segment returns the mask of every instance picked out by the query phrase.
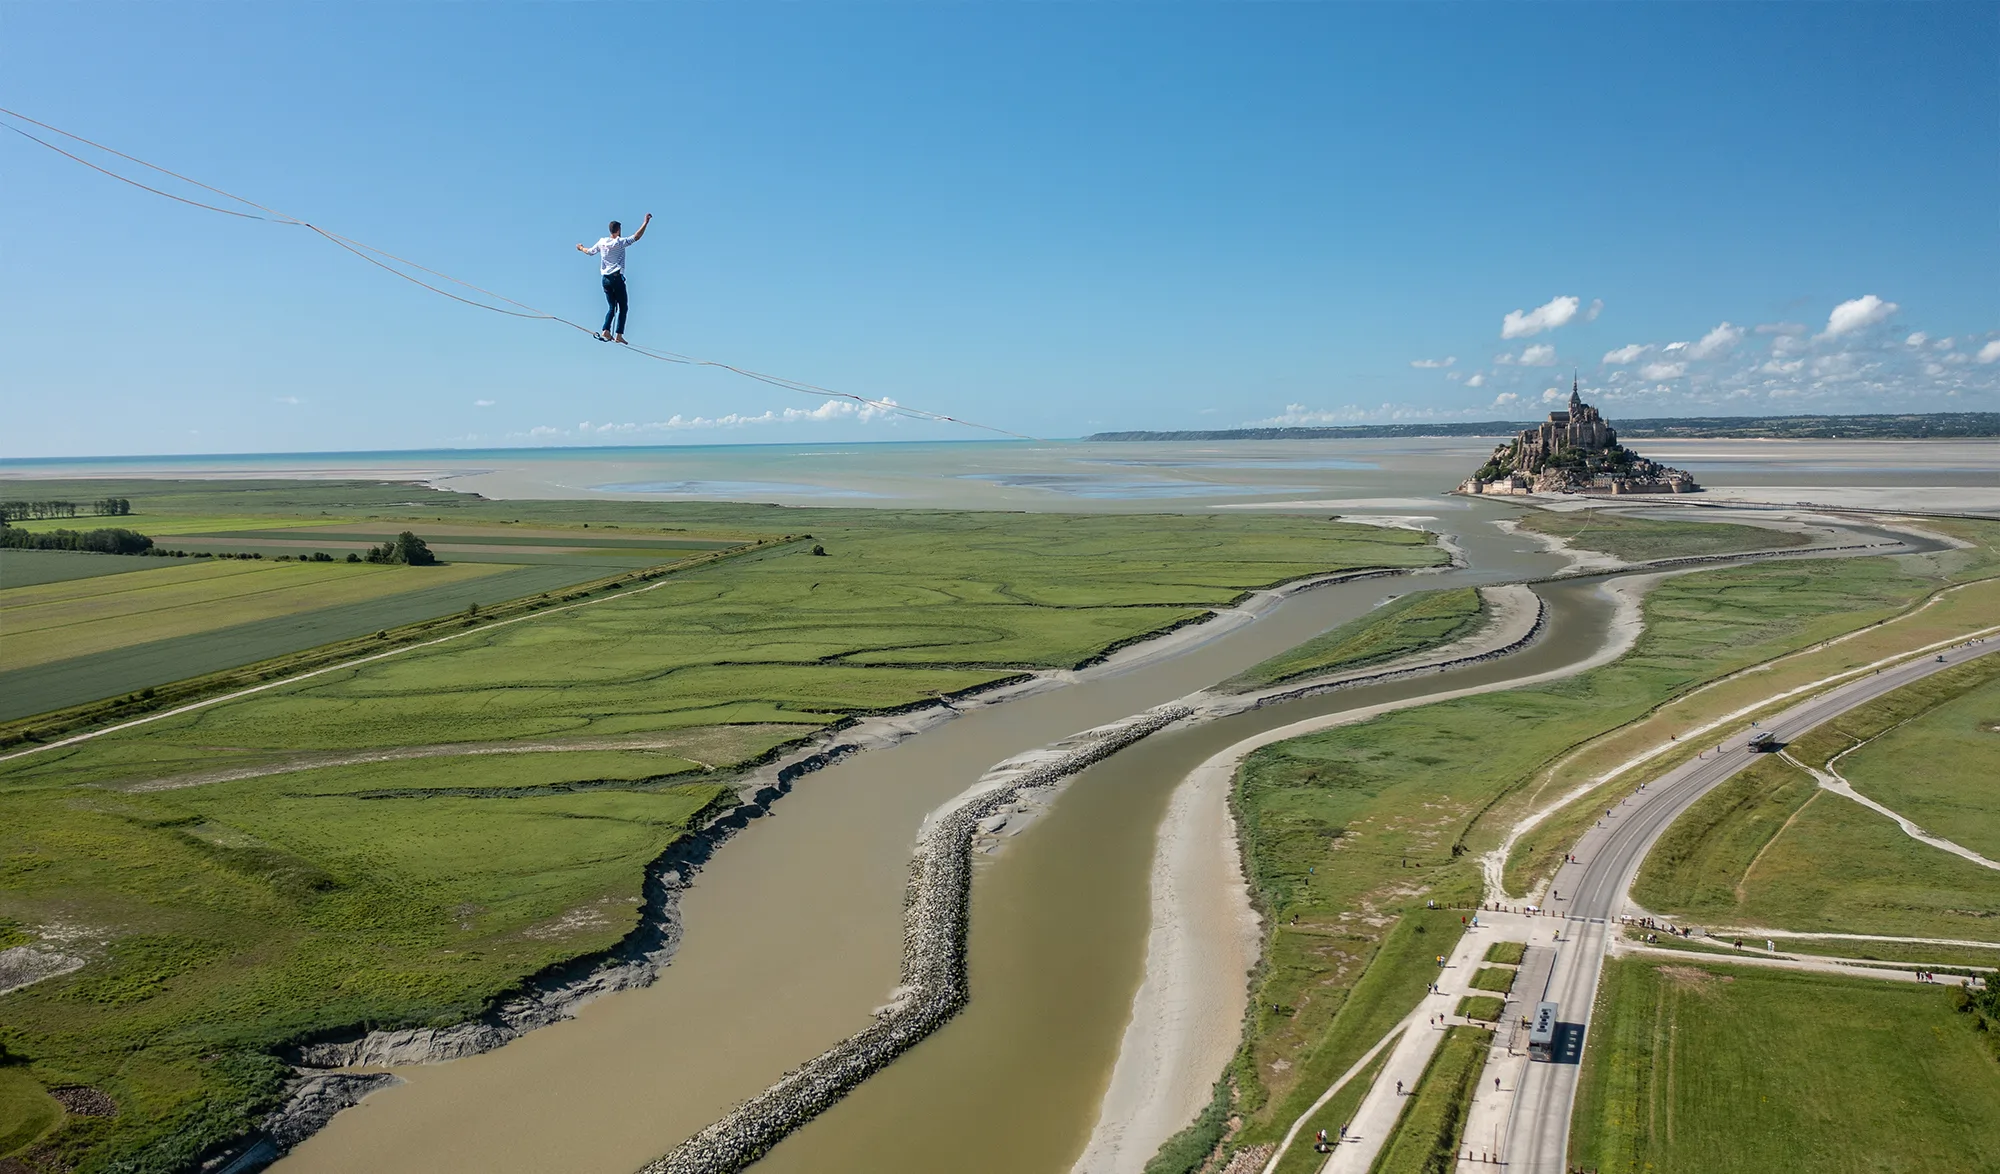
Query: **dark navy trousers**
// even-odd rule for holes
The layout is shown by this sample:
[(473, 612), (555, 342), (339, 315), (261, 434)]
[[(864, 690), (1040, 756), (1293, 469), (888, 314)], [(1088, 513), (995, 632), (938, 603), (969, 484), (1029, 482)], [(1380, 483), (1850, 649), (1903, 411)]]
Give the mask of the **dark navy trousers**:
[[(626, 283), (622, 272), (603, 275), (602, 284), (607, 303), (607, 312), (602, 329), (622, 336), (625, 329), (628, 307)], [(616, 319), (616, 328), (613, 332), (614, 315)]]

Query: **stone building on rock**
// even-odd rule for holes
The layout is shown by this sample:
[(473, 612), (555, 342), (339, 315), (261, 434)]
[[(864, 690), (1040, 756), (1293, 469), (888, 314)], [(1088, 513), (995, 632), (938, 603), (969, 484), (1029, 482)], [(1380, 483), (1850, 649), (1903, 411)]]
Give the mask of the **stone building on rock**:
[(1619, 444), (1615, 430), (1596, 408), (1580, 400), (1580, 382), (1574, 380), (1567, 410), (1551, 412), (1545, 422), (1519, 433), (1512, 441), (1497, 447), (1486, 465), (1460, 485), (1460, 492), (1485, 495), (1518, 495), (1532, 493), (1590, 493), (1594, 494), (1687, 493), (1700, 489), (1689, 474), (1640, 457)]

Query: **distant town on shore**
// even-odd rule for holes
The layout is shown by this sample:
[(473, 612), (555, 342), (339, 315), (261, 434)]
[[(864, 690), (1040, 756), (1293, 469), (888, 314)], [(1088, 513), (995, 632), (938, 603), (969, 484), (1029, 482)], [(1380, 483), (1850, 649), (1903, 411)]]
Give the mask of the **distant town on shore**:
[[(1621, 435), (1636, 439), (1684, 438), (1703, 439), (1964, 439), (2000, 437), (2000, 412), (1960, 412), (1954, 413), (1643, 418), (1619, 421)], [(1507, 437), (1538, 426), (1535, 421), (1484, 421), (1480, 422), (1433, 422), (1321, 427), (1272, 427), (1207, 430), (1098, 432), (1082, 438), (1091, 442), (1344, 439), (1443, 437)]]

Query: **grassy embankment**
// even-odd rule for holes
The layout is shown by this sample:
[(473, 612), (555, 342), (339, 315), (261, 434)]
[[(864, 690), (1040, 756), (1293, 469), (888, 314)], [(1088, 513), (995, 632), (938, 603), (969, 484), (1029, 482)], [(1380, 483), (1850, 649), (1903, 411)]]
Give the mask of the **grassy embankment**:
[(1465, 1124), (1493, 1037), (1491, 1030), (1464, 1026), (1448, 1027), (1416, 1087), (1407, 1100), (1393, 1134), (1371, 1168), (1371, 1174), (1441, 1174), (1455, 1169)]
[[(1799, 931), (1858, 933), (1999, 941), (2000, 874), (1910, 838), (1894, 822), (1839, 795), (1823, 792), (1809, 774), (1773, 756), (1714, 789), (1674, 823), (1645, 862), (1634, 887), (1634, 898), (1651, 910), (1698, 922), (1779, 927)], [(1813, 767), (1874, 734), (1891, 731), (1907, 763), (1924, 763), (1900, 785), (1948, 808), (1962, 810), (1994, 787), (1990, 774), (1967, 770), (1981, 761), (1979, 747), (1965, 748), (1967, 724), (1977, 731), (2000, 677), (2000, 660), (1987, 657), (1919, 681), (1806, 734), (1787, 751)], [(1975, 832), (1984, 825), (1975, 810), (1962, 817)]]
[(1590, 509), (1559, 513), (1530, 508), (1517, 521), (1521, 529), (1565, 540), (1578, 548), (1598, 551), (1632, 563), (1664, 558), (1717, 555), (1777, 549), (1805, 545), (1811, 540), (1805, 535), (1743, 524), (1662, 519)]
[[(1562, 682), (1441, 703), (1273, 746), (1250, 757), (1238, 779), (1237, 808), (1255, 893), (1271, 925), (1246, 1045), (1230, 1072), (1243, 1128), (1229, 1140), (1229, 1150), (1274, 1141), (1307, 1105), (1415, 1003), (1428, 984), (1433, 954), (1450, 950), (1458, 915), (1423, 909), (1424, 900), (1471, 902), (1480, 896), (1474, 853), (1495, 843), (1535, 792), (1557, 793), (1681, 728), (1715, 702), (1726, 712), (1740, 703), (1737, 682), (1689, 695), (1726, 674), (1901, 615), (1873, 633), (1751, 677), (1741, 695), (1752, 697), (1910, 644), (2000, 619), (2000, 589), (1972, 588), (1913, 616), (1902, 615), (1956, 578), (1992, 572), (1991, 544), (1946, 558), (1834, 560), (1725, 568), (1667, 579), (1646, 601), (1647, 629), (1632, 652), (1618, 662)], [(1411, 927), (1427, 922), (1435, 949), (1408, 949)], [(1974, 525), (1967, 535), (1990, 540), (2000, 528)], [(1571, 837), (1545, 849), (1556, 859)]]
[(1524, 962), (1527, 945), (1522, 942), (1501, 941), (1492, 943), (1485, 956), (1485, 961), (1504, 965), (1519, 966)]
[(1971, 1016), (1954, 1013), (1950, 992), (1936, 987), (1751, 968), (1632, 958), (1608, 962), (1593, 1017), (1592, 1043), (1585, 1053), (1571, 1140), (1571, 1164), (1605, 1173), (1726, 1174), (1808, 1169), (1919, 1172), (2000, 1169), (2000, 1070), (1971, 1027)]
[(1402, 596), (1355, 620), (1324, 633), (1280, 655), (1267, 660), (1222, 683), (1221, 689), (1233, 692), (1248, 692), (1338, 671), (1360, 669), (1449, 643), (1473, 632), (1484, 618), (1483, 600), (1475, 588), (1460, 588), (1417, 592)]
[[(81, 952), (88, 965), (5, 997), (0, 1038), (40, 1085), (87, 1084), (117, 1099), (117, 1118), (70, 1118), (34, 1152), (87, 1169), (163, 1170), (242, 1127), (272, 1099), (282, 1072), (271, 1050), (317, 1031), (358, 1023), (386, 1026), (453, 1022), (491, 1004), (540, 967), (613, 945), (631, 928), (641, 871), (722, 793), (701, 768), (728, 768), (827, 725), (1093, 657), (1111, 646), (1196, 618), (1252, 589), (1299, 576), (1357, 567), (1434, 565), (1444, 558), (1418, 534), (1295, 519), (854, 513), (627, 503), (547, 503), (559, 524), (593, 505), (593, 529), (605, 522), (816, 533), (826, 558), (799, 544), (755, 550), (522, 623), (468, 627), (461, 638), (0, 765), (0, 908), (43, 947)], [(477, 747), (537, 752), (333, 764), (372, 751), (440, 753)]]

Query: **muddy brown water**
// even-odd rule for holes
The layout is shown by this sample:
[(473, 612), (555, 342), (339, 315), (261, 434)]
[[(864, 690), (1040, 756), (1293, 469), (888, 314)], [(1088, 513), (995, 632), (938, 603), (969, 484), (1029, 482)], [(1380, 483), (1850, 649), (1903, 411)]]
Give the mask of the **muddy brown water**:
[[(598, 1000), (578, 1015), (481, 1057), (398, 1070), (406, 1081), (345, 1112), (276, 1167), (283, 1174), (341, 1171), (625, 1174), (659, 1155), (792, 1067), (862, 1027), (897, 982), (905, 867), (921, 819), (1003, 758), (1197, 690), (1364, 612), (1394, 592), (1518, 579), (1555, 570), (1562, 561), (1486, 524), (1510, 512), (1494, 503), (1470, 503), (1433, 523), (1467, 548), (1473, 568), (1433, 575), (1335, 585), (1300, 594), (1263, 617), (1156, 664), (966, 714), (926, 733), (813, 775), (718, 853), (683, 899), (684, 937), (679, 954), (652, 987)], [(972, 898), (971, 1004), (957, 1019), (775, 1150), (759, 1171), (1062, 1171), (1082, 1151), (1144, 966), (1152, 842), (1172, 786), (1195, 762), (1253, 732), (1306, 717), (1554, 668), (1586, 657), (1604, 640), (1612, 606), (1590, 581), (1545, 586), (1552, 627), (1538, 644), (1504, 660), (1284, 704), (1149, 739), (1084, 773), (1043, 818), (980, 867)]]

